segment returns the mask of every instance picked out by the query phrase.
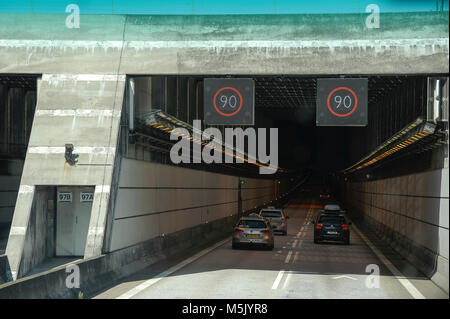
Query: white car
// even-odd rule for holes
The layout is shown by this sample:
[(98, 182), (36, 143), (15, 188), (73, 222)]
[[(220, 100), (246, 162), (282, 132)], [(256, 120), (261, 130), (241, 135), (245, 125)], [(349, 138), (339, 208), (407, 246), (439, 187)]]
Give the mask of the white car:
[(290, 217), (285, 216), (283, 210), (281, 209), (277, 209), (272, 206), (267, 207), (269, 208), (265, 208), (260, 211), (259, 216), (269, 221), (271, 228), (272, 226), (273, 232), (281, 232), (285, 237), (287, 234), (287, 219)]

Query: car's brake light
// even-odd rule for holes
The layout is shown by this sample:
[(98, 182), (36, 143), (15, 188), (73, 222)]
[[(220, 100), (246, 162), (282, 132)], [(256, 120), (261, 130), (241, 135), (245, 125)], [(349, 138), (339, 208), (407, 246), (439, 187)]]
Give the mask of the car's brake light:
[(322, 224), (316, 224), (316, 229), (322, 229)]
[(261, 230), (260, 232), (265, 234), (269, 234), (271, 232), (268, 230)]
[(341, 225), (342, 229), (343, 230), (348, 230), (348, 225), (344, 224)]
[(235, 228), (235, 232), (243, 232), (244, 230), (240, 228)]

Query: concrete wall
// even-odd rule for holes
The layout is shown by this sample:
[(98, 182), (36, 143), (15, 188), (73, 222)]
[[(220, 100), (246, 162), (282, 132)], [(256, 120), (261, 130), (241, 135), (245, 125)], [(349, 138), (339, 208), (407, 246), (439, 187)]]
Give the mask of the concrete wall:
[(332, 15), (275, 15), (268, 17), (264, 15), (202, 16), (170, 16), (82, 15), (79, 29), (69, 29), (64, 26), (66, 15), (36, 14), (3, 14), (0, 21), (0, 73), (79, 73), (126, 74), (354, 74), (384, 74), (441, 73), (448, 69), (448, 12), (438, 13), (381, 13), (380, 29), (370, 29), (365, 26), (366, 14)]
[(0, 121), (1, 125), (0, 132), (0, 156), (12, 158), (23, 158), (26, 150), (32, 123), (36, 102), (36, 92), (33, 90), (29, 90), (21, 88), (11, 88), (0, 84)]
[(355, 214), (360, 214), (361, 221), (367, 224), (371, 227), (397, 251), (448, 293), (449, 287), (449, 172), (447, 167), (446, 169), (430, 171), (398, 177), (366, 182), (350, 183), (346, 185), (346, 200), (348, 205), (355, 209)]
[(0, 254), (4, 252), (6, 245), (8, 235), (18, 191), (23, 167), (24, 158), (28, 142), (32, 124), (36, 102), (36, 91), (19, 88), (11, 88), (5, 85), (0, 84)]
[[(80, 288), (67, 288), (66, 283), (67, 277), (66, 266), (60, 266), (45, 272), (2, 284), (2, 279), (0, 273), (0, 299), (37, 298), (78, 298), (80, 291), (86, 299), (95, 293), (110, 287), (113, 283), (157, 262), (173, 256), (191, 255), (216, 243), (220, 240), (229, 237), (234, 221), (232, 216), (205, 224), (199, 225), (193, 228), (182, 230), (163, 237), (158, 237), (130, 247), (122, 249), (97, 257), (72, 262), (80, 267)], [(7, 266), (5, 258), (0, 255), (0, 271)]]
[(20, 183), (21, 176), (23, 168), (24, 161), (20, 159), (0, 159), (0, 254), (3, 254), (5, 251), (8, 237), (12, 220)]
[(55, 211), (54, 207), (55, 189), (51, 187), (36, 187), (30, 214), (29, 227), (28, 225), (26, 239), (24, 245), (24, 251), (33, 253), (24, 254), (20, 266), (19, 273), (24, 273), (24, 274), (47, 258), (54, 256), (55, 242), (54, 233), (55, 221)]
[(3, 224), (9, 223), (11, 222), (15, 204), (20, 181), (20, 176), (0, 176), (0, 225)]
[(0, 285), (7, 281), (6, 275), (7, 269), (7, 256), (3, 254), (0, 254)]
[[(126, 76), (107, 76), (91, 74), (74, 76), (65, 74), (55, 75), (45, 74), (38, 83), (38, 100), (28, 147), (6, 251), (11, 269), (12, 278), (16, 279), (29, 271), (31, 267), (44, 258), (43, 250), (33, 250), (41, 241), (45, 241), (45, 233), (32, 231), (39, 225), (33, 210), (38, 186), (77, 185), (96, 186), (85, 252), (85, 257), (101, 255), (105, 230), (106, 217), (108, 213), (111, 183), (114, 166)], [(79, 155), (78, 162), (74, 167), (65, 162), (65, 143), (73, 143), (74, 153)]]
[(274, 182), (271, 180), (260, 180), (254, 179), (240, 178), (245, 182), (241, 187), (242, 209), (244, 211), (250, 210), (260, 205), (268, 202), (274, 198), (275, 192)]
[[(162, 235), (166, 236), (176, 232), (225, 218), (238, 213), (238, 199), (239, 177), (208, 172), (149, 162), (122, 158), (118, 189), (109, 251), (113, 251), (140, 243)], [(267, 180), (245, 179), (245, 183), (242, 187), (242, 201), (243, 211), (273, 200), (273, 181)]]

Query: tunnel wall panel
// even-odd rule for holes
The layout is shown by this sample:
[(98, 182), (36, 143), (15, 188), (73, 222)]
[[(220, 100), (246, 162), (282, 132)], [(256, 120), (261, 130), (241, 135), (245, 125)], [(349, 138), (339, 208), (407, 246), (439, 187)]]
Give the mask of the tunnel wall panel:
[(384, 239), (401, 254), (425, 274), (431, 278), (442, 288), (448, 292), (449, 226), (449, 176), (448, 168), (445, 169), (430, 171), (404, 176), (373, 181), (349, 183), (346, 186), (346, 203), (357, 213), (356, 217), (375, 230), (378, 235)]
[(274, 198), (274, 190), (273, 181), (269, 180), (259, 180), (245, 179), (244, 178), (245, 182), (241, 189), (242, 203), (242, 207), (244, 211), (252, 209), (258, 206), (262, 203), (268, 202)]
[[(156, 163), (122, 158), (120, 177), (109, 251), (113, 251), (134, 245), (159, 236), (163, 236), (229, 217), (238, 213), (239, 177), (184, 168)], [(246, 179), (241, 192), (243, 210), (251, 209), (273, 199), (273, 182), (270, 180)]]

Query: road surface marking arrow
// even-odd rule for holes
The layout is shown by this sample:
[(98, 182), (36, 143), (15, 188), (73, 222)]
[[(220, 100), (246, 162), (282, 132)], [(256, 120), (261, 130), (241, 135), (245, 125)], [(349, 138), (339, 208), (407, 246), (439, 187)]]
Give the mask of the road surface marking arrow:
[(333, 277), (333, 279), (338, 279), (345, 278), (353, 280), (358, 280), (355, 278), (350, 276), (342, 275), (341, 276)]

